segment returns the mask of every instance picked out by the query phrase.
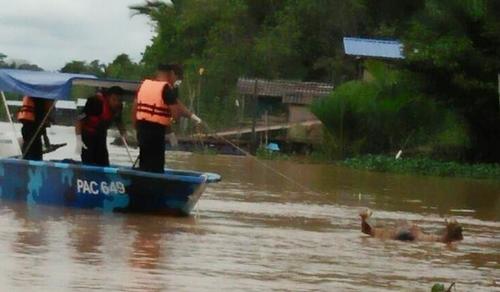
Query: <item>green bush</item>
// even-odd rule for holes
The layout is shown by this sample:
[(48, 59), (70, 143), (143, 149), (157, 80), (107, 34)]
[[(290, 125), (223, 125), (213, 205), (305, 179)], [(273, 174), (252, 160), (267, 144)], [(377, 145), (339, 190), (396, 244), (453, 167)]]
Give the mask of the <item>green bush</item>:
[(401, 148), (410, 149), (425, 146), (432, 150), (453, 148), (455, 152), (462, 152), (468, 144), (468, 140), (465, 128), (457, 115), (418, 93), (416, 82), (403, 72), (391, 69), (379, 62), (367, 62), (366, 66), (368, 71), (373, 78), (369, 81), (350, 81), (340, 86), (329, 96), (316, 102), (312, 106), (312, 111), (323, 123), (335, 139), (337, 156), (346, 157), (370, 153), (386, 153), (396, 151)]

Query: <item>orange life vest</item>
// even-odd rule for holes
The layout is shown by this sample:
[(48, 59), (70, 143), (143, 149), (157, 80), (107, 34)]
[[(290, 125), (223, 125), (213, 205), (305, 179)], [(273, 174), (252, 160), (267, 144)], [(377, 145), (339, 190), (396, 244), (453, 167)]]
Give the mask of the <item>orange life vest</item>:
[[(26, 96), (24, 96), (22, 101), (22, 105), (19, 111), (17, 117), (18, 121), (25, 122), (33, 122), (36, 120), (35, 113), (35, 102), (32, 97)], [(49, 111), (52, 106), (53, 102), (48, 100), (44, 100), (44, 109), (46, 114)]]
[(171, 88), (171, 85), (167, 82), (149, 80), (145, 80), (141, 85), (137, 94), (136, 121), (145, 121), (160, 124), (160, 125), (169, 126), (172, 122), (172, 115), (171, 110), (168, 105), (166, 105), (163, 98), (164, 87)]
[(100, 128), (107, 130), (111, 124), (113, 120), (114, 116), (113, 112), (112, 112), (108, 102), (104, 96), (100, 93), (97, 93), (96, 96), (101, 102), (102, 108), (101, 114), (97, 116), (87, 116), (82, 122), (82, 130), (88, 134), (95, 134), (98, 130)]

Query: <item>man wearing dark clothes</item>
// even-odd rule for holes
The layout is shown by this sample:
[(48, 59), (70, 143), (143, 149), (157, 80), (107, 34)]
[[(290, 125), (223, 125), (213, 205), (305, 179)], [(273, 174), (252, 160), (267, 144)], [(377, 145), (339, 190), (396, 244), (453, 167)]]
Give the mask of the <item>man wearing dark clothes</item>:
[[(41, 137), (45, 129), (39, 129), (46, 115), (53, 105), (53, 101), (47, 99), (24, 96), (21, 108), (18, 113), (17, 118), (22, 124), (22, 133), (23, 141), (22, 149), (25, 159), (32, 160), (37, 160), (39, 161), (43, 159), (43, 153)], [(38, 130), (38, 133), (34, 139), (33, 138)]]
[(178, 94), (177, 86), (179, 86), (183, 76), (183, 71), (181, 66), (176, 64), (159, 65), (154, 80), (148, 79), (143, 81), (137, 93), (137, 97), (134, 103), (132, 119), (135, 123), (137, 131), (137, 137), (140, 149), (139, 160), (139, 169), (145, 171), (160, 173), (164, 173), (165, 161), (165, 137), (172, 122), (172, 113), (173, 109), (183, 112), (183, 115), (188, 116), (198, 124), (202, 122), (196, 115), (188, 111), (182, 103), (177, 100)]
[(109, 156), (107, 148), (107, 132), (113, 123), (117, 126), (121, 134), (125, 136), (126, 134), (125, 128), (122, 122), (122, 107), (121, 96), (124, 92), (120, 87), (114, 86), (88, 99), (80, 116), (75, 126), (76, 138), (76, 144), (75, 153), (81, 156), (82, 162), (85, 164), (100, 166), (109, 166)]

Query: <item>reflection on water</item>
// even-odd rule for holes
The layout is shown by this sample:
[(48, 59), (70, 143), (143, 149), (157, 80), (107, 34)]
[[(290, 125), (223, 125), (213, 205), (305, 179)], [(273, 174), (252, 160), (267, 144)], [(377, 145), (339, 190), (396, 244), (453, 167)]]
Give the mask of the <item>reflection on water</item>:
[[(298, 291), (314, 290), (331, 291), (378, 291), (395, 290), (428, 291), (435, 282), (457, 282), (457, 291), (491, 291), (500, 289), (500, 181), (494, 181), (424, 177), (369, 173), (331, 166), (297, 164), (290, 162), (270, 162), (275, 167), (298, 181), (314, 189), (316, 193), (303, 192), (248, 159), (240, 157), (202, 156), (170, 152), (167, 162), (169, 167), (196, 169), (217, 172), (223, 175), (224, 181), (208, 188), (198, 207), (198, 217), (180, 218), (123, 214), (102, 214), (98, 212), (44, 207), (29, 208), (25, 206), (2, 202), (0, 207), (0, 282), (4, 290), (57, 290), (196, 291), (200, 290), (251, 291), (287, 290)], [(405, 243), (368, 238), (361, 234), (358, 209), (367, 206), (374, 210), (373, 220), (375, 224), (397, 224), (399, 220), (413, 219), (426, 231), (437, 231), (444, 226), (444, 217), (455, 216), (464, 226), (465, 241), (449, 246), (438, 243)], [(126, 165), (128, 158), (123, 149), (112, 147), (111, 152), (113, 162)]]

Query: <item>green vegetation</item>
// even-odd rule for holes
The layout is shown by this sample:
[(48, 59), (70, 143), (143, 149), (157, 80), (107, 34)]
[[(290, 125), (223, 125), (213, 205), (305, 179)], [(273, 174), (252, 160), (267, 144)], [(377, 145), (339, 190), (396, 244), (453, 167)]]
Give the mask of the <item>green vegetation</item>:
[[(497, 76), (500, 68), (500, 0), (352, 0), (272, 0), (193, 0), (145, 1), (137, 0), (138, 4), (130, 7), (132, 13), (148, 16), (156, 32), (150, 45), (145, 48), (142, 60), (133, 63), (127, 55), (121, 54), (111, 63), (72, 61), (62, 68), (62, 72), (89, 73), (104, 77), (131, 79), (140, 79), (152, 74), (159, 63), (175, 62), (185, 64), (185, 79), (181, 89), (181, 96), (185, 103), (213, 128), (234, 127), (247, 113), (240, 113), (235, 104), (237, 78), (242, 77), (328, 82), (335, 85), (335, 91), (329, 96), (312, 105), (312, 110), (323, 122), (328, 132), (316, 148), (313, 156), (337, 160), (373, 153), (382, 155), (402, 149), (414, 158), (423, 155), (429, 158), (471, 162), (500, 162), (500, 113), (497, 91)], [(368, 61), (345, 55), (342, 41), (345, 36), (364, 37), (401, 40), (404, 45), (405, 60), (385, 62)], [(371, 73), (371, 78), (361, 81), (359, 76), (363, 68)], [(6, 57), (0, 54), (0, 65)], [(245, 106), (246, 111), (250, 113), (252, 107)]]
[[(217, 0), (208, 2), (199, 0), (175, 0), (170, 4), (149, 1), (144, 4), (130, 7), (138, 13), (148, 15), (154, 23), (157, 34), (153, 39), (152, 45), (146, 48), (143, 60), (147, 73), (151, 73), (159, 62), (179, 62), (185, 65), (187, 80), (183, 83), (185, 96), (195, 88), (202, 88), (193, 95), (193, 104), (205, 121), (215, 128), (234, 126), (238, 117), (235, 113), (235, 87), (238, 77), (282, 78), (287, 79), (312, 80), (332, 82), (336, 78), (340, 81), (355, 72), (355, 63), (344, 59), (341, 47), (342, 38), (347, 31), (356, 31), (357, 24), (362, 21), (355, 14), (365, 9), (358, 1), (281, 1)], [(200, 68), (204, 68), (204, 74), (199, 74)]]
[(6, 121), (7, 119), (7, 115), (4, 109), (4, 104), (3, 99), (0, 99), (0, 121)]
[(452, 283), (447, 289), (444, 284), (438, 283), (436, 284), (434, 284), (431, 289), (431, 292), (448, 292), (452, 291), (452, 289), (455, 285), (455, 283)]
[[(366, 153), (386, 153), (403, 147), (410, 150), (424, 149), (434, 157), (443, 154), (445, 158), (473, 161), (500, 162), (500, 115), (496, 90), (496, 80), (500, 67), (500, 2), (492, 0), (420, 0), (390, 1), (360, 0), (352, 1), (330, 0), (307, 1), (301, 0), (258, 1), (240, 0), (217, 0), (209, 2), (198, 0), (175, 0), (170, 3), (148, 1), (130, 8), (137, 13), (149, 16), (157, 32), (151, 45), (146, 48), (142, 62), (146, 74), (151, 73), (158, 62), (179, 62), (185, 64), (187, 78), (183, 93), (208, 123), (217, 127), (234, 125), (237, 120), (234, 105), (236, 80), (240, 76), (327, 82), (336, 84), (337, 90), (328, 98), (313, 109), (322, 120), (334, 139), (333, 150), (321, 149), (335, 158), (349, 157)], [(358, 79), (360, 61), (344, 56), (342, 40), (343, 36), (360, 36), (403, 40), (406, 60), (391, 63), (391, 67), (375, 64), (365, 64), (374, 76), (373, 82), (349, 81)], [(199, 74), (199, 68), (204, 68), (204, 74)]]
[(464, 126), (457, 114), (450, 110), (445, 108), (435, 101), (424, 96), (420, 92), (418, 82), (411, 79), (411, 74), (406, 71), (390, 69), (381, 62), (366, 62), (366, 69), (372, 77), (370, 81), (353, 81), (347, 82), (340, 86), (327, 98), (318, 101), (312, 105), (312, 110), (318, 118), (322, 120), (326, 127), (333, 136), (330, 147), (335, 158), (350, 157), (366, 153), (385, 153), (399, 149), (414, 149), (418, 147), (427, 147), (431, 153), (443, 152), (451, 148), (457, 159), (461, 157), (469, 143), (467, 134)]
[(6, 65), (5, 60), (7, 57), (8, 56), (0, 52), (0, 65), (2, 68), (6, 66), (7, 64)]
[(130, 80), (140, 80), (144, 75), (144, 68), (142, 64), (133, 62), (127, 54), (119, 54), (110, 64), (103, 64), (98, 60), (94, 60), (89, 63), (82, 61), (72, 61), (68, 63), (60, 69), (60, 72), (68, 73), (89, 74), (105, 78), (112, 78)]
[(288, 155), (277, 151), (273, 151), (269, 150), (264, 147), (259, 147), (256, 152), (256, 157), (260, 159), (271, 160), (288, 160), (292, 158)]
[(384, 172), (389, 172), (441, 176), (450, 176), (463, 177), (500, 179), (500, 164), (463, 164), (456, 162), (444, 162), (426, 158), (414, 158), (396, 159), (393, 157), (377, 155), (368, 155), (359, 157), (347, 159), (339, 163), (342, 165), (360, 169)]
[(38, 65), (25, 62), (18, 64), (14, 62), (10, 62), (6, 60), (8, 56), (0, 52), (0, 68), (13, 69), (20, 69), (38, 71), (42, 71), (43, 69), (38, 66)]
[(467, 156), (468, 160), (496, 162), (500, 162), (500, 125), (500, 112), (497, 93), (497, 75), (500, 71), (500, 51), (497, 49), (500, 43), (500, 2), (493, 0), (427, 0), (423, 8), (407, 25), (407, 32), (401, 35), (405, 43), (408, 60), (406, 66), (412, 73), (415, 79), (422, 80), (423, 87), (422, 91), (428, 97), (451, 109), (463, 117), (467, 125), (471, 142)]
[(439, 284), (434, 284), (431, 289), (431, 292), (445, 292), (446, 290), (445, 286), (443, 285), (445, 284), (437, 283)]
[[(98, 60), (94, 60), (90, 62), (80, 61), (72, 61), (68, 63), (60, 69), (60, 72), (66, 73), (89, 74), (104, 78), (109, 78), (129, 80), (139, 80), (143, 78), (144, 74), (144, 66), (139, 63), (133, 62), (127, 54), (119, 54), (110, 64), (103, 64)], [(75, 98), (85, 98), (95, 93), (95, 89), (83, 86), (75, 86), (71, 95)]]

